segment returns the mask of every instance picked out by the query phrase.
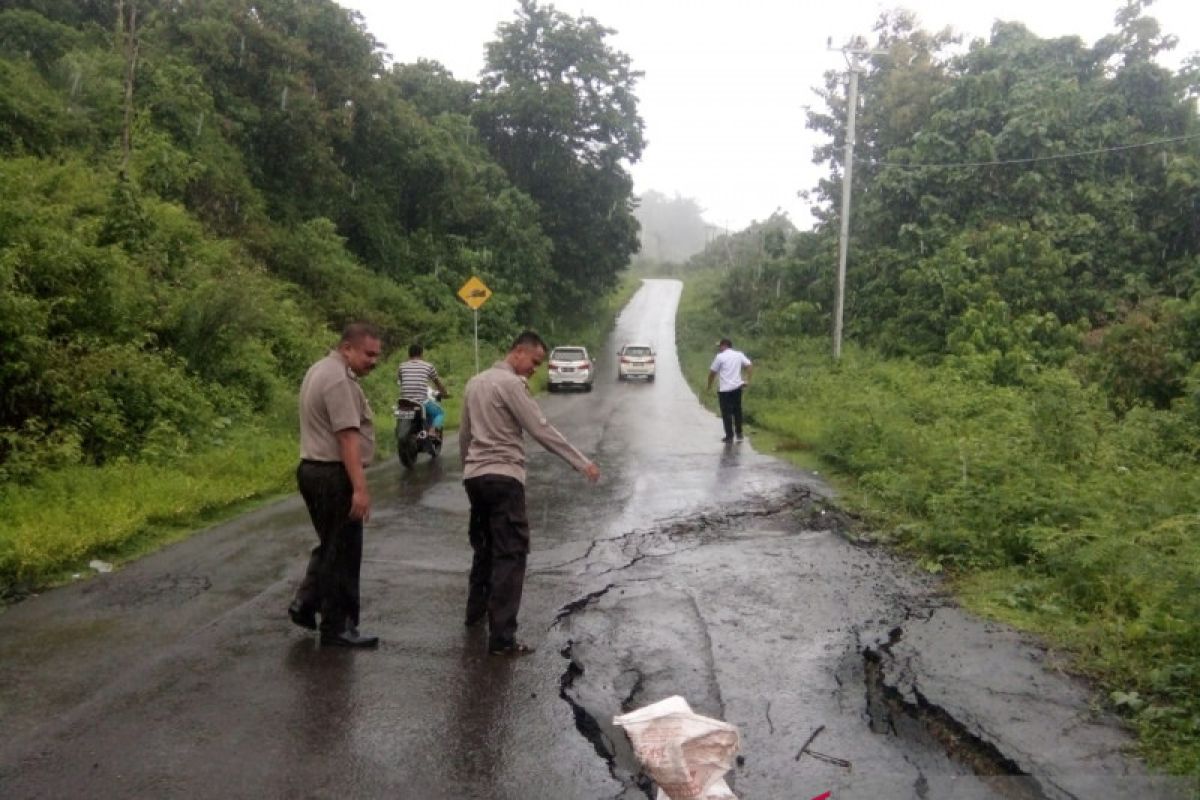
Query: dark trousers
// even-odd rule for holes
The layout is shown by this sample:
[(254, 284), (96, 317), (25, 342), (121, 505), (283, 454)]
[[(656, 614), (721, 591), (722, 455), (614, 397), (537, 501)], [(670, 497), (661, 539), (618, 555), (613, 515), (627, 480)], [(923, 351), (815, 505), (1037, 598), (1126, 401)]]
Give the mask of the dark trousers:
[(470, 574), (466, 615), (468, 620), (477, 618), (486, 612), (489, 623), (489, 647), (494, 649), (514, 644), (530, 539), (530, 531), (526, 513), (524, 487), (520, 481), (506, 476), (486, 475), (465, 480), (464, 484), (470, 503), (469, 539), (474, 552)]
[(305, 575), (296, 593), (296, 598), (303, 606), (321, 612), (321, 631), (338, 632), (358, 625), (360, 606), (360, 575), (363, 540), (363, 526), (361, 521), (353, 521), (349, 518), (353, 488), (342, 462), (320, 462), (302, 461), (297, 470), (297, 482), (320, 542), (312, 551)]
[(735, 432), (738, 437), (742, 437), (743, 425), (742, 402), (742, 386), (732, 391), (718, 391), (718, 399), (726, 439), (733, 438)]

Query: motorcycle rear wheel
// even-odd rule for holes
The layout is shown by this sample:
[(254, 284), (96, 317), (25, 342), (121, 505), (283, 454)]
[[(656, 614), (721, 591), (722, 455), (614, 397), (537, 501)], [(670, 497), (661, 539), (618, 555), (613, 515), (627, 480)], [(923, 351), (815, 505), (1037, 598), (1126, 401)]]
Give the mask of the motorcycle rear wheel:
[(417, 445), (414, 439), (409, 436), (403, 436), (398, 443), (397, 452), (400, 463), (406, 468), (412, 468), (415, 464), (417, 456)]
[(395, 455), (400, 456), (400, 463), (404, 465), (407, 469), (412, 469), (416, 461), (416, 447), (406, 443), (401, 443), (400, 448)]

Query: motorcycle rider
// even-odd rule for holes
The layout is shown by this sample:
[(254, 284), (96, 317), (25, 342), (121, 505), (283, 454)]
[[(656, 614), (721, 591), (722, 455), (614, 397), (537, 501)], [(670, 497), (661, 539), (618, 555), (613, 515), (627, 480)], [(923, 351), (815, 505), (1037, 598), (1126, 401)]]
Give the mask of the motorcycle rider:
[(401, 387), (401, 397), (423, 407), (426, 433), (440, 435), (444, 414), (435, 399), (429, 397), (429, 385), (434, 386), (442, 399), (450, 395), (441, 381), (436, 368), (430, 363), (422, 359), (423, 347), (418, 343), (412, 343), (408, 350), (408, 359), (401, 362), (397, 374), (397, 380)]

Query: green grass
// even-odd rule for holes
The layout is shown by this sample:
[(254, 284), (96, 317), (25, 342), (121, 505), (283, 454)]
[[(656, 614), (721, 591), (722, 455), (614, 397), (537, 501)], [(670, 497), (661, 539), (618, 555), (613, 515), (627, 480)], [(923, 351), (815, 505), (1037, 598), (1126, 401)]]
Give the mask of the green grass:
[(223, 444), (168, 464), (124, 463), (101, 467), (73, 467), (43, 475), (28, 485), (7, 485), (0, 489), (0, 588), (10, 596), (62, 580), (93, 558), (121, 562), (168, 542), (232, 509), (243, 510), (253, 501), (271, 497), (290, 489), (296, 461), (296, 441), (290, 431), (257, 427), (238, 430)]
[[(276, 408), (262, 419), (232, 427), (223, 438), (198, 450), (155, 462), (122, 462), (97, 467), (77, 466), (43, 474), (30, 483), (0, 485), (0, 598), (10, 598), (67, 580), (95, 558), (120, 564), (191, 534), (199, 527), (236, 516), (254, 506), (294, 491), (294, 472), (298, 456), (294, 397), (280, 397)], [(397, 394), (395, 372), (401, 356), (393, 355), (362, 382), (376, 419), (377, 462), (394, 452), (394, 425), (390, 410)], [(450, 425), (457, 425), (461, 386), (471, 374), (474, 356), (471, 342), (430, 349), (426, 356), (436, 359), (453, 396), (446, 404)]]
[(703, 276), (687, 285), (679, 316), (681, 357), (688, 379), (702, 389), (715, 338), (727, 334), (756, 362), (753, 384), (744, 401), (756, 446), (822, 472), (838, 488), (845, 506), (928, 571), (945, 572), (967, 607), (1040, 634), (1069, 653), (1075, 669), (1098, 680), (1104, 704), (1127, 717), (1140, 733), (1143, 753), (1153, 764), (1179, 774), (1200, 774), (1200, 484), (1197, 424), (1186, 409), (1168, 412), (1139, 408), (1119, 421), (1110, 414), (1101, 396), (1065, 371), (1048, 371), (1022, 387), (995, 386), (969, 378), (951, 368), (881, 358), (848, 345), (839, 364), (831, 361), (828, 341), (756, 337), (722, 329), (710, 305), (713, 278)]

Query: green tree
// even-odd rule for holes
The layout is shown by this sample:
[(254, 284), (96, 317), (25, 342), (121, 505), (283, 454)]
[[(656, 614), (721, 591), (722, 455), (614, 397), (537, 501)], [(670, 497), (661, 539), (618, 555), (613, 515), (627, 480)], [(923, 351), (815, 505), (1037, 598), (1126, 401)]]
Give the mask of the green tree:
[(467, 116), (471, 113), (471, 106), (477, 86), (469, 81), (456, 80), (450, 71), (438, 62), (419, 58), (416, 64), (399, 64), (393, 65), (391, 74), (398, 88), (400, 96), (409, 102), (427, 118), (433, 118), (445, 112)]
[[(497, 293), (484, 322), (485, 334), (504, 339), (521, 323), (549, 324), (546, 300), (607, 284), (621, 264), (635, 233), (620, 152), (641, 152), (630, 72), (606, 88), (593, 79), (622, 59), (601, 44), (606, 32), (593, 23), (572, 23), (554, 35), (587, 65), (571, 79), (594, 126), (564, 155), (581, 160), (560, 171), (565, 193), (539, 204), (492, 156), (471, 117), (478, 103), (475, 84), (456, 80), (434, 61), (386, 68), (383, 51), (357, 15), (328, 0), (212, 0), (199, 4), (165, 0), (27, 0), (0, 9), (0, 180), (20, 189), (0, 198), (0, 479), (25, 479), (66, 464), (165, 458), (206, 445), (228, 427), (279, 421), (281, 402), (332, 329), (353, 318), (373, 319), (393, 346), (417, 336), (432, 346), (464, 335), (470, 319), (453, 293), (469, 275), (480, 275)], [(119, 10), (136, 11), (136, 60), (117, 22)], [(573, 253), (577, 273), (555, 273), (551, 253)], [(545, 219), (558, 220), (560, 241), (549, 238)], [(599, 128), (631, 123), (633, 137)], [(573, 198), (585, 204), (569, 211), (553, 204)]]
[[(953, 34), (920, 32), (907, 14), (884, 15), (877, 26), (875, 47), (888, 52), (873, 59), (862, 83), (847, 303), (847, 329), (850, 335), (893, 352), (940, 357), (968, 346), (983, 320), (993, 332), (998, 320), (1038, 320), (1037, 325), (1105, 327), (1122, 318), (1126, 310), (1161, 295), (1186, 299), (1196, 291), (1200, 228), (1194, 222), (1200, 143), (1190, 140), (1152, 147), (1137, 146), (1158, 139), (1189, 136), (1198, 130), (1193, 82), (1186, 69), (1175, 77), (1152, 59), (1174, 44), (1144, 12), (1148, 2), (1130, 2), (1117, 15), (1117, 32), (1089, 47), (1076, 37), (1041, 39), (1016, 22), (997, 22), (988, 40), (974, 40), (964, 54), (947, 53)], [(830, 243), (837, 233), (845, 103), (836, 73), (827, 75), (824, 108), (811, 111), (808, 124), (829, 136), (814, 158), (831, 164), (831, 176), (816, 187), (818, 235)], [(780, 302), (828, 303), (832, 259), (815, 266), (817, 279)], [(1030, 357), (1061, 363), (1060, 336), (1053, 334)]]
[(531, 196), (539, 205), (541, 226), (553, 243), (552, 263), (557, 280), (552, 293), (561, 308), (572, 308), (615, 284), (616, 278), (638, 246), (631, 179), (625, 165), (639, 160), (645, 142), (634, 89), (641, 74), (632, 69), (629, 57), (609, 46), (606, 40), (612, 31), (587, 15), (576, 19), (531, 0), (522, 0), (516, 20), (499, 25), (497, 40), (489, 44), (473, 119), (492, 156), (502, 165), (515, 185)]

